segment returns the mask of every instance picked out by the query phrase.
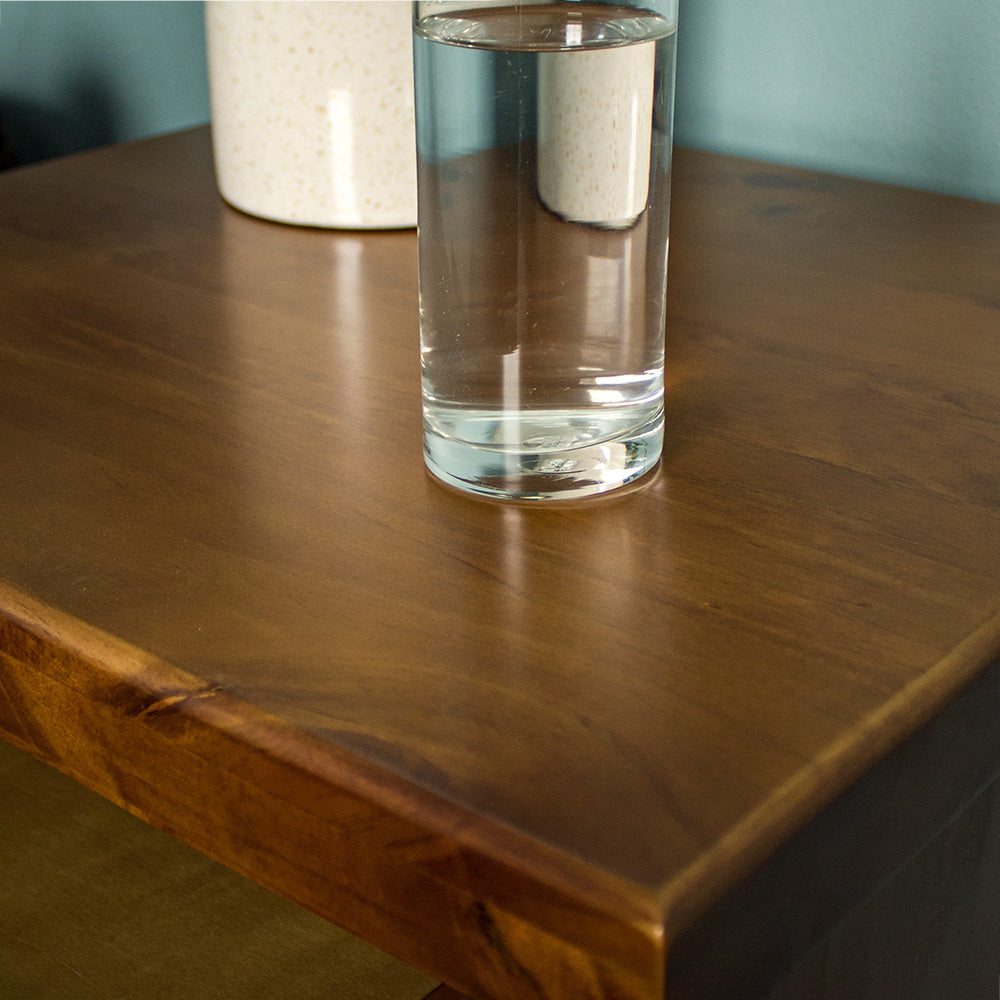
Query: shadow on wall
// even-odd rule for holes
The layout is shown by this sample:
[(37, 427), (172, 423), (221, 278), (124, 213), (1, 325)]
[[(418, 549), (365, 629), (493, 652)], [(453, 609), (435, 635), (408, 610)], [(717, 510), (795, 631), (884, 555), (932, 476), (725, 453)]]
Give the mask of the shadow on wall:
[(7, 143), (0, 145), (0, 166), (8, 158), (21, 165), (97, 146), (107, 145), (115, 141), (118, 112), (114, 89), (107, 85), (99, 76), (87, 73), (68, 81), (61, 103), (57, 106), (30, 102), (20, 98), (0, 97), (0, 119)]
[(2, 117), (0, 117), (0, 170), (2, 170), (18, 165), (20, 161), (8, 139), (7, 134)]
[(23, 163), (200, 124), (209, 119), (203, 4), (186, 0), (159, 0), (155, 2), (130, 2), (58, 0), (1, 0), (0, 5), (0, 113), (10, 146)]

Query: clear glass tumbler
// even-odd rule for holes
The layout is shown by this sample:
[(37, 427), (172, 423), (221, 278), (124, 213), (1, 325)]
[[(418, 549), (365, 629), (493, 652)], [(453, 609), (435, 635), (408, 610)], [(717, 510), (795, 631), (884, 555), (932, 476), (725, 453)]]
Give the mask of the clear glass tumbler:
[(417, 148), (421, 347), (425, 458), (431, 473), (455, 487), (490, 496), (521, 499), (576, 498), (616, 488), (650, 471), (660, 459), (663, 431), (663, 364), (677, 0), (568, 1), (426, 0), (413, 3)]

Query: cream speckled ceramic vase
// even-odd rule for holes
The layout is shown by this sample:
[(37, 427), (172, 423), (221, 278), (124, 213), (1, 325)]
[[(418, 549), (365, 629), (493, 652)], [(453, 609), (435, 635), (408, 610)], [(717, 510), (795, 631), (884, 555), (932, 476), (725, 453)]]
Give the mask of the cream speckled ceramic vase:
[(416, 185), (410, 4), (393, 0), (321, 0), (262, 2), (258, 0), (208, 0), (205, 5), (214, 153), (218, 186), (226, 201), (245, 212), (281, 222), (340, 228), (396, 228), (416, 225)]

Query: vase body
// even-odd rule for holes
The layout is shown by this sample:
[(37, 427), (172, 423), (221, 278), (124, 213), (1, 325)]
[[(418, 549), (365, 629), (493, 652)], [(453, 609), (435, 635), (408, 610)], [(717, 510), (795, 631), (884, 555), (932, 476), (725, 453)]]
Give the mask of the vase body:
[(416, 194), (410, 3), (393, 0), (315, 1), (208, 0), (205, 6), (214, 156), (218, 186), (225, 201), (247, 213), (282, 222), (340, 228), (401, 228), (416, 224)]

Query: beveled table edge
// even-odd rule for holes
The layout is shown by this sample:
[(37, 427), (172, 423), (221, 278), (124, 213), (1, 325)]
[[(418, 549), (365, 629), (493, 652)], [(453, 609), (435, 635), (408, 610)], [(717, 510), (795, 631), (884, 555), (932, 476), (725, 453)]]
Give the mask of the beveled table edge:
[(1000, 656), (1000, 608), (955, 647), (827, 749), (807, 767), (801, 769), (665, 886), (661, 897), (668, 940), (695, 921), (732, 886), (744, 878), (809, 821), (868, 772), (873, 765), (902, 744)]
[[(233, 694), (0, 581), (0, 736), (142, 819), (169, 832), (209, 856), (423, 970), (475, 995), (510, 974), (514, 985), (533, 983), (525, 996), (538, 996), (536, 975), (521, 962), (520, 950), (529, 941), (543, 962), (581, 970), (576, 995), (598, 998), (603, 987), (621, 977), (615, 995), (640, 1000), (661, 994), (665, 959), (662, 915), (656, 895), (559, 852), (522, 833), (472, 813), (356, 755), (289, 724)], [(266, 807), (299, 814), (313, 809), (321, 828), (345, 834), (353, 846), (381, 856), (359, 864), (358, 876), (372, 878), (372, 868), (382, 871), (376, 892), (441, 890), (443, 921), (481, 940), (461, 939), (471, 956), (485, 949), (491, 970), (483, 980), (469, 973), (464, 964), (483, 965), (483, 958), (460, 960), (454, 970), (361, 917), (366, 905), (329, 906), (323, 892), (298, 894), (284, 871), (265, 871), (233, 841), (219, 844), (195, 821), (189, 828), (161, 799), (156, 782), (179, 765), (166, 761), (166, 754), (181, 755), (180, 775), (213, 773), (215, 789), (255, 786), (274, 801)], [(433, 923), (434, 915), (423, 911), (416, 921)], [(118, 746), (108, 738), (108, 730), (120, 733)], [(458, 955), (463, 945), (445, 942)]]

